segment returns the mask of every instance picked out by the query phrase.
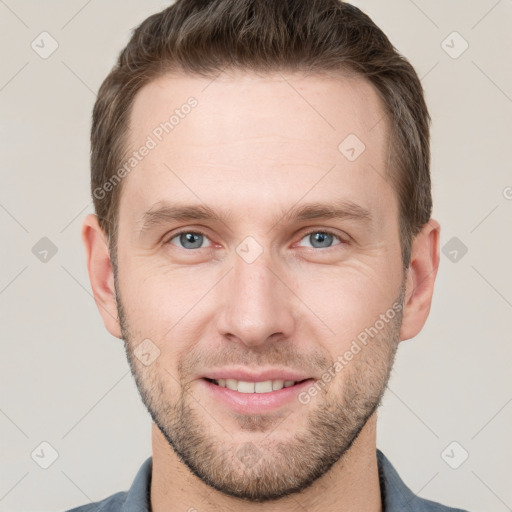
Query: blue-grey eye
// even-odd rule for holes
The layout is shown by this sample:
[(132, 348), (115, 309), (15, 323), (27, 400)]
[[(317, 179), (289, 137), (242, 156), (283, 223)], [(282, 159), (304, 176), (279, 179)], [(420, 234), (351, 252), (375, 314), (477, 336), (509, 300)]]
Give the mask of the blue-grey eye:
[(310, 247), (317, 248), (329, 248), (332, 244), (333, 240), (336, 239), (341, 240), (337, 236), (331, 233), (322, 231), (314, 231), (304, 237), (302, 240), (306, 240), (310, 243)]
[[(202, 248), (204, 242), (208, 240), (206, 236), (200, 233), (194, 232), (183, 232), (179, 233), (169, 240), (169, 242), (182, 247), (186, 249), (195, 249)], [(172, 242), (175, 238), (179, 240), (179, 245)]]

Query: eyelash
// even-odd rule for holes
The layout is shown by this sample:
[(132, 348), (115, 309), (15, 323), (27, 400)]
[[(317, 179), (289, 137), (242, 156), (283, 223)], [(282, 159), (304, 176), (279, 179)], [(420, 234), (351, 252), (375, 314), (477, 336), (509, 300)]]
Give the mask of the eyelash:
[[(316, 229), (311, 231), (310, 231), (303, 234), (300, 239), (301, 240), (307, 236), (316, 233), (328, 234), (340, 240), (340, 245), (346, 244), (349, 242), (343, 239), (340, 235), (328, 229)], [(199, 230), (183, 230), (173, 234), (165, 243), (170, 244), (173, 239), (183, 234), (190, 233), (200, 235), (204, 237), (209, 239), (207, 234)], [(184, 249), (188, 251), (201, 249), (202, 248), (196, 249)], [(308, 247), (308, 249), (318, 249), (313, 247)], [(324, 248), (325, 249), (330, 249), (336, 246)], [(202, 249), (208, 249), (210, 247), (206, 247)]]

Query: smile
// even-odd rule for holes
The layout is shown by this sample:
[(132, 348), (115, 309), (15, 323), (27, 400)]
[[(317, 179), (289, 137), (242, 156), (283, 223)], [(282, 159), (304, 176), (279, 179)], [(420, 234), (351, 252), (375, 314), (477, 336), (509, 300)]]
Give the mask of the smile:
[(304, 381), (282, 380), (269, 380), (257, 382), (252, 382), (233, 379), (205, 379), (221, 387), (242, 393), (269, 393), (273, 391), (277, 391), (283, 388), (291, 387), (298, 383)]

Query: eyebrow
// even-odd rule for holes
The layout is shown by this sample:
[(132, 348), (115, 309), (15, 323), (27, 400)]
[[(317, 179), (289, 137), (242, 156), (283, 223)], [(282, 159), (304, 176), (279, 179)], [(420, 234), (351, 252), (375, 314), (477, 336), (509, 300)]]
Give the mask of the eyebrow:
[[(144, 213), (140, 222), (140, 234), (150, 230), (161, 225), (175, 221), (179, 222), (197, 220), (205, 220), (227, 224), (232, 215), (231, 211), (223, 211), (217, 212), (209, 206), (203, 204), (193, 205), (179, 205), (171, 204), (165, 201), (157, 203), (150, 209)], [(347, 219), (359, 221), (368, 224), (372, 222), (373, 216), (369, 210), (351, 201), (344, 200), (327, 203), (316, 202), (294, 207), (283, 213), (274, 223), (273, 227), (283, 221), (292, 223), (318, 219)]]

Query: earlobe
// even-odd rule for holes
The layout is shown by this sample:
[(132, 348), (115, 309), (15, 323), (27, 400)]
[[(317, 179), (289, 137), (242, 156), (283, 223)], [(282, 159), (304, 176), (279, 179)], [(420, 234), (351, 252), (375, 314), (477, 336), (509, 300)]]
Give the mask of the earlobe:
[(431, 218), (413, 240), (410, 263), (407, 274), (402, 323), (399, 340), (403, 341), (414, 337), (421, 331), (427, 319), (430, 310), (435, 280), (439, 264), (440, 252), (440, 224)]
[(90, 281), (95, 301), (107, 329), (112, 335), (118, 338), (122, 338), (119, 319), (117, 312), (117, 306), (115, 292), (113, 270), (109, 252), (108, 245), (105, 235), (99, 224), (97, 215), (90, 214), (83, 220), (82, 231), (82, 240), (85, 249), (87, 266)]

